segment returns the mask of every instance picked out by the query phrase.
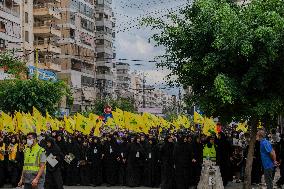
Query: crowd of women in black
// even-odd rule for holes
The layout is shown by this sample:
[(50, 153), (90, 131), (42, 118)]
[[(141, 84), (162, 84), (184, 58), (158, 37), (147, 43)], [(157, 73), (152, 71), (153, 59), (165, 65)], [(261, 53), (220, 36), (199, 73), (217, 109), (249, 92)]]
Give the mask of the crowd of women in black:
[[(69, 135), (60, 131), (50, 133), (39, 137), (40, 145), (46, 149), (47, 157), (51, 154), (56, 157), (59, 163), (53, 167), (47, 163), (46, 178), (45, 185), (47, 189), (62, 189), (63, 185), (78, 186), (76, 185), (89, 186), (98, 186), (102, 185), (113, 186), (117, 185), (122, 186), (137, 187), (141, 186), (168, 189), (187, 189), (191, 186), (197, 186), (200, 177), (204, 153), (203, 155), (204, 148), (214, 148), (216, 152), (216, 162), (220, 167), (222, 178), (225, 186), (230, 181), (234, 180), (238, 182), (242, 181), (245, 164), (245, 152), (246, 154), (248, 136), (237, 133), (229, 134), (220, 133), (216, 136), (207, 137), (203, 135), (189, 133), (185, 131), (172, 134), (166, 132), (162, 135), (159, 135), (154, 132), (147, 134), (140, 133), (136, 134), (124, 131), (104, 133), (101, 137), (89, 136), (84, 136), (79, 133)], [(17, 145), (17, 149), (14, 159), (10, 157), (9, 153), (2, 153), (4, 158), (0, 158), (0, 184), (1, 188), (5, 183), (12, 183), (13, 187), (17, 185), (23, 164), (23, 151), (26, 141), (24, 136), (13, 135), (0, 137), (0, 149), (5, 145), (6, 152), (10, 146)], [(260, 183), (261, 179), (261, 163), (259, 151), (256, 144), (253, 166), (252, 179), (252, 183)], [(72, 156), (71, 162), (66, 161), (67, 156)]]

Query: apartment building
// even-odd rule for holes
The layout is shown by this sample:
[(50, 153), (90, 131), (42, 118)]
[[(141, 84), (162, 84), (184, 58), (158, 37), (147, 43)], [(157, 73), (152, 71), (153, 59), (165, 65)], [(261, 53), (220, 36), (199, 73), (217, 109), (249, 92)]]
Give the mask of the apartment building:
[(166, 92), (153, 86), (149, 85), (146, 84), (145, 75), (137, 73), (138, 72), (134, 72), (130, 74), (131, 78), (130, 87), (130, 91), (132, 92), (134, 100), (135, 100), (135, 106), (138, 108), (162, 108), (162, 109), (167, 107), (172, 106), (172, 96), (167, 94)]
[(102, 98), (107, 97), (114, 98), (115, 77), (115, 61), (113, 61), (115, 58), (114, 46), (115, 32), (115, 20), (114, 15), (112, 9), (112, 0), (97, 0), (96, 3), (96, 49), (97, 53), (96, 66), (96, 83), (98, 90), (98, 92)]
[(133, 96), (134, 95), (130, 93), (130, 84), (131, 80), (130, 71), (130, 65), (127, 63), (118, 62), (116, 65), (116, 88), (115, 90), (118, 97), (125, 97), (125, 98)]
[(17, 56), (19, 56), (23, 53), (21, 51), (22, 41), (21, 17), (20, 6), (20, 1), (18, 0), (0, 0), (0, 52), (2, 51), (9, 50)]
[(70, 85), (73, 92), (74, 100), (73, 111), (83, 111), (92, 108), (96, 97), (95, 82), (95, 63), (96, 59), (95, 28), (95, 4), (93, 0), (61, 0), (61, 11), (62, 19), (57, 22), (57, 24), (61, 29), (61, 38), (57, 42), (61, 49), (61, 55), (58, 57), (61, 65), (61, 72), (58, 74), (60, 79), (62, 79)]

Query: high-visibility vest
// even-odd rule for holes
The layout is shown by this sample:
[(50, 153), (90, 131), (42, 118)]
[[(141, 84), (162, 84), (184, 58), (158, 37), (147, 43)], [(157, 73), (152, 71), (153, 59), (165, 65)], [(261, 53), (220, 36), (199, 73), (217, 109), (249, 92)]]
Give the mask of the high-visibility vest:
[(216, 152), (215, 147), (213, 144), (211, 148), (208, 147), (207, 144), (206, 144), (203, 150), (203, 158), (208, 158), (206, 157), (210, 158), (210, 160), (216, 161)]
[(1, 148), (0, 146), (0, 161), (3, 161), (5, 157), (5, 154), (4, 156), (5, 152), (6, 149), (5, 146), (4, 142)]
[(18, 147), (18, 144), (14, 144), (16, 145), (10, 145), (8, 148), (9, 153), (10, 151), (9, 155), (9, 159), (10, 161), (14, 161), (16, 158), (17, 151)]
[(44, 149), (37, 144), (31, 148), (26, 148), (24, 151), (24, 164), (23, 171), (34, 172), (38, 172), (40, 168), (40, 157), (43, 152), (44, 154)]

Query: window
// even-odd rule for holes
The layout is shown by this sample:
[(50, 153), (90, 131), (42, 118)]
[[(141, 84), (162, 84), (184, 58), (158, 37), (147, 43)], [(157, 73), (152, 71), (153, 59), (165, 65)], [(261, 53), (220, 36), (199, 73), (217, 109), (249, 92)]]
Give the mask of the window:
[(0, 49), (6, 48), (5, 47), (5, 40), (0, 38)]
[(82, 85), (84, 85), (93, 86), (95, 81), (95, 79), (90, 77), (85, 76), (81, 76), (81, 81)]
[(0, 32), (1, 32), (5, 33), (6, 31), (5, 27), (5, 23), (2, 21), (0, 21)]
[(70, 22), (73, 24), (75, 24), (75, 13), (71, 12), (70, 13)]
[(29, 13), (25, 12), (25, 23), (28, 23), (28, 14)]
[(29, 32), (27, 31), (25, 31), (25, 41), (28, 42), (29, 42)]
[(75, 30), (71, 28), (70, 31), (70, 38), (75, 39)]
[(104, 4), (104, 0), (97, 0), (97, 4), (99, 5), (103, 5)]
[(96, 29), (98, 31), (104, 31), (104, 27), (102, 26), (97, 26)]

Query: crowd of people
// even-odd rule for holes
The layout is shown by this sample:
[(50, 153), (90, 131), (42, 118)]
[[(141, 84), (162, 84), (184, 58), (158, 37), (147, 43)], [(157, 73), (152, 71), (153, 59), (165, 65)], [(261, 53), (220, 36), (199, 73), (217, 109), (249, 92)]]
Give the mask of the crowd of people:
[[(168, 189), (186, 189), (192, 186), (197, 186), (200, 176), (202, 167), (203, 159), (209, 158), (214, 161), (219, 165), (222, 178), (224, 185), (231, 181), (237, 182), (241, 182), (244, 177), (245, 160), (250, 138), (249, 134), (235, 131), (229, 132), (221, 132), (215, 135), (210, 136), (206, 136), (199, 133), (193, 133), (185, 129), (174, 132), (164, 131), (160, 133), (156, 130), (151, 130), (150, 134), (138, 133), (133, 133), (123, 130), (118, 129), (102, 133), (102, 137), (89, 136), (85, 136), (78, 132), (73, 134), (69, 134), (64, 131), (57, 131), (49, 132), (39, 135), (36, 139), (41, 147), (45, 150), (46, 157), (52, 154), (58, 162), (56, 165), (50, 165), (47, 160), (44, 188), (49, 189), (62, 189), (63, 185), (72, 186), (98, 186), (102, 185), (113, 186), (122, 186), (137, 187), (141, 186)], [(21, 179), (24, 162), (24, 152), (28, 147), (27, 140), (27, 136), (19, 134), (2, 134), (0, 138), (0, 188), (7, 184), (11, 184), (16, 187)], [(263, 171), (261, 160), (260, 146), (260, 142), (256, 142), (253, 162), (252, 179), (252, 184), (260, 184)], [(273, 144), (277, 157), (284, 158), (284, 151), (281, 149), (284, 144), (284, 139), (275, 131), (271, 131), (270, 140)], [(280, 178), (278, 182), (279, 186), (283, 184), (284, 179)], [(283, 170), (284, 165), (279, 167)]]

